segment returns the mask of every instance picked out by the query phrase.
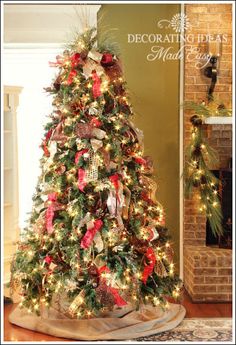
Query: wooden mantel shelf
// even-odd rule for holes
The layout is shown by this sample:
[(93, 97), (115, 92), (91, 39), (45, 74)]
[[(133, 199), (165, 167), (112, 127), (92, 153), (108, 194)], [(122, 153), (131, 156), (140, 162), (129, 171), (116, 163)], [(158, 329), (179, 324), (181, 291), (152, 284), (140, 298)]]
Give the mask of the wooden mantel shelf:
[(225, 116), (223, 117), (217, 116), (215, 117), (209, 117), (205, 119), (205, 123), (208, 124), (232, 124), (233, 122), (233, 118), (230, 116)]

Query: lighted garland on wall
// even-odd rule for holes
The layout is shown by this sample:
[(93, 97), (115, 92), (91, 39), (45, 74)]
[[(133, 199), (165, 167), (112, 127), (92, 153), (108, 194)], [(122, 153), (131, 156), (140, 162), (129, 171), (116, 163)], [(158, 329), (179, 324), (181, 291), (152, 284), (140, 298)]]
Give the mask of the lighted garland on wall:
[(214, 149), (210, 147), (204, 137), (203, 128), (204, 120), (205, 118), (213, 115), (222, 116), (228, 116), (231, 114), (231, 110), (225, 108), (222, 104), (214, 102), (210, 103), (207, 107), (204, 103), (200, 104), (197, 104), (193, 102), (186, 102), (184, 106), (186, 110), (194, 110), (195, 114), (190, 119), (192, 125), (191, 142), (186, 148), (185, 167), (184, 171), (185, 193), (186, 197), (190, 197), (194, 189), (199, 191), (199, 198), (200, 202), (199, 211), (205, 214), (209, 222), (214, 235), (219, 235), (223, 233), (222, 222), (223, 217), (222, 214), (220, 197), (218, 193), (218, 187), (219, 181), (208, 168), (208, 163), (215, 162), (218, 160), (217, 155)]

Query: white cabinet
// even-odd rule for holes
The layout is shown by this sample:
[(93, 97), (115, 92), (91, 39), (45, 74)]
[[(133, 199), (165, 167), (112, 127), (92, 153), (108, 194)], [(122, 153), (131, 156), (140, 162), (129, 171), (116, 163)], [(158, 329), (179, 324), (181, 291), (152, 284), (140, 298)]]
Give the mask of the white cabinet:
[[(16, 247), (16, 243), (19, 238), (19, 205), (18, 198), (19, 200), (18, 191), (18, 164), (17, 141), (17, 108), (19, 104), (19, 95), (22, 89), (21, 87), (9, 86), (4, 86), (4, 126), (3, 130), (4, 134), (4, 144), (3, 142), (4, 150), (4, 284), (8, 283), (10, 279), (10, 265), (12, 257)], [(7, 288), (3, 293), (7, 296)]]

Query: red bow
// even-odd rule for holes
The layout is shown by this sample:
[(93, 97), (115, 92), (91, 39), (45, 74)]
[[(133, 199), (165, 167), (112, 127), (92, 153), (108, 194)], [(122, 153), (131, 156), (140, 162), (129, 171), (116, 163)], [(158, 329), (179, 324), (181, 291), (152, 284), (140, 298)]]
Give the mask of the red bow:
[(103, 222), (99, 219), (97, 220), (95, 220), (92, 228), (89, 228), (83, 237), (81, 241), (81, 248), (87, 249), (90, 246), (97, 231), (99, 231), (103, 224)]
[(100, 86), (101, 88), (101, 83), (100, 79), (97, 74), (95, 70), (93, 70), (92, 73), (93, 84), (92, 89), (94, 98), (100, 97), (101, 95), (101, 91)]
[(151, 247), (150, 246), (145, 254), (145, 255), (149, 262), (144, 269), (143, 273), (142, 278), (143, 283), (146, 284), (148, 278), (152, 273), (155, 265), (156, 259), (155, 253)]

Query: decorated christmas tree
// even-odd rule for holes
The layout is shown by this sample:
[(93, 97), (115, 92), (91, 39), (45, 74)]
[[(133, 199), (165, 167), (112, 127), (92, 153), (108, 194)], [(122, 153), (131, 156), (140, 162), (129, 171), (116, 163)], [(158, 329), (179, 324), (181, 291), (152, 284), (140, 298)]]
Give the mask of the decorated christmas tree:
[(112, 50), (112, 46), (97, 43), (96, 30), (90, 29), (76, 38), (56, 61), (49, 64), (58, 69), (58, 74), (50, 87), (45, 90), (53, 95), (53, 110), (45, 127), (45, 133), (42, 142), (41, 174), (33, 198), (33, 207), (27, 228), (23, 232), (12, 265), (11, 288), (19, 292), (21, 299), (20, 306), (29, 312), (39, 315), (45, 307), (56, 306), (66, 315), (73, 319), (97, 317), (107, 311), (131, 305), (134, 309), (138, 309), (140, 304), (152, 304), (167, 309), (169, 297), (178, 298), (182, 283), (174, 272), (173, 253), (162, 207), (156, 199), (156, 184), (151, 177), (154, 171), (150, 157), (144, 155), (143, 136), (141, 131), (135, 127), (132, 121), (133, 114), (122, 73), (119, 59)]

